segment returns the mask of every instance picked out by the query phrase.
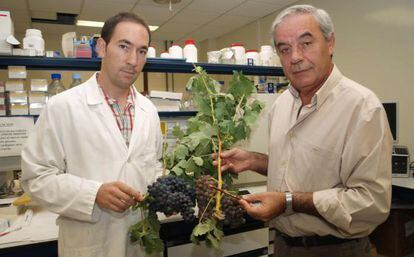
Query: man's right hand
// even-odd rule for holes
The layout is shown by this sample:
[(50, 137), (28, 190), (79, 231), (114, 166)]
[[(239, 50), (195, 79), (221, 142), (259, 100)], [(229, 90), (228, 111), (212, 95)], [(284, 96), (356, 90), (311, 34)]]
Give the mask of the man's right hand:
[[(237, 148), (234, 148), (229, 150), (221, 152), (221, 167), (222, 171), (226, 171), (227, 170), (236, 173), (238, 173), (251, 169), (250, 165), (252, 156), (250, 152), (242, 150)], [(212, 155), (213, 161), (213, 165), (216, 166), (218, 165), (217, 156), (217, 154), (213, 153)]]
[(135, 204), (143, 199), (140, 193), (124, 183), (118, 181), (116, 182), (111, 182), (102, 184), (97, 193), (96, 199), (96, 203), (102, 208), (108, 209), (117, 212), (122, 213), (131, 206), (134, 206)]

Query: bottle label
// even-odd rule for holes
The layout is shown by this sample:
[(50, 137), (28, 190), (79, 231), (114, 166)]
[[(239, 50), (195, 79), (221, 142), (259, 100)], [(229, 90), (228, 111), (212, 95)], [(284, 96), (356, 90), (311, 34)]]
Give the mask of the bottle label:
[(267, 88), (267, 92), (270, 93), (274, 93), (275, 92), (274, 83), (268, 83)]

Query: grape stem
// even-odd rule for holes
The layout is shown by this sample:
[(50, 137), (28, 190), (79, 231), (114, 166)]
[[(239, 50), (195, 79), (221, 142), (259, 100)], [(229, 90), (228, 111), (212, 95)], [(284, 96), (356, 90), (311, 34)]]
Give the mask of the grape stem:
[(208, 202), (201, 215), (199, 219), (199, 223), (200, 223), (202, 219), (204, 216), (204, 215), (212, 201), (214, 197), (215, 196), (211, 196)]

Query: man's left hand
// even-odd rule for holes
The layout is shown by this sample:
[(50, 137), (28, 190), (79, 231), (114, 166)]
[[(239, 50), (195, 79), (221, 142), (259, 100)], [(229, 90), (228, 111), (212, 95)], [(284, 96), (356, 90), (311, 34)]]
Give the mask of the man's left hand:
[(281, 192), (266, 192), (264, 193), (255, 194), (249, 195), (245, 195), (241, 201), (240, 199), (240, 203), (250, 216), (257, 219), (267, 222), (283, 213), (285, 209), (286, 203), (285, 193)]

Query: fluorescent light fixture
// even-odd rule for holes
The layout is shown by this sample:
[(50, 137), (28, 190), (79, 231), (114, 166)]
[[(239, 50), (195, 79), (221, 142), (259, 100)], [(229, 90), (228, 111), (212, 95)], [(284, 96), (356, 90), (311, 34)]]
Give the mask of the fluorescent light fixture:
[[(78, 20), (76, 24), (78, 26), (96, 27), (103, 27), (104, 23), (104, 22), (91, 21), (83, 20)], [(158, 29), (160, 27), (158, 26), (153, 26), (149, 25), (149, 27), (150, 31), (154, 31)]]
[(83, 20), (78, 20), (76, 24), (78, 26), (96, 27), (103, 27), (104, 23), (104, 22), (91, 21)]

